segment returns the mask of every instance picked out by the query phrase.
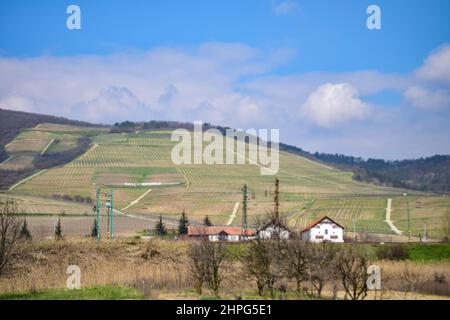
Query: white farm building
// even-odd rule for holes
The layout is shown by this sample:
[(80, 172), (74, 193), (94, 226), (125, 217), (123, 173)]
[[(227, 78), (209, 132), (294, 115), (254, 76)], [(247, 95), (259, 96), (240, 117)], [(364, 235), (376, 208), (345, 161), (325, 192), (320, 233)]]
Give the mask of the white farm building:
[(207, 237), (209, 241), (216, 242), (220, 241), (225, 242), (237, 242), (252, 239), (255, 237), (255, 229), (244, 229), (240, 227), (224, 226), (201, 226), (189, 225), (188, 228), (188, 237), (193, 238), (198, 238)]
[(267, 239), (273, 239), (271, 238), (285, 240), (289, 239), (291, 233), (289, 229), (279, 221), (276, 219), (272, 220), (257, 231), (257, 234), (259, 238), (264, 240)]
[(323, 242), (331, 242), (340, 243), (344, 242), (343, 234), (345, 228), (330, 218), (326, 216), (314, 222), (301, 231), (301, 235), (303, 240), (310, 242), (318, 243)]

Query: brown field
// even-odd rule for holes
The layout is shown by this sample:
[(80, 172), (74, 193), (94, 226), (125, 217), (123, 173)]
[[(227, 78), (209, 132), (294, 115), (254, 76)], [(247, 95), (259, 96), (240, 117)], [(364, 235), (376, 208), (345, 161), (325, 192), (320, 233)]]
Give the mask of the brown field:
[[(90, 235), (96, 216), (92, 215), (79, 217), (60, 216), (63, 235), (70, 237), (81, 237)], [(146, 220), (138, 218), (122, 216), (115, 216), (115, 234), (118, 236), (133, 236), (142, 231), (153, 227), (155, 221)], [(31, 216), (26, 218), (29, 229), (35, 239), (44, 239), (53, 238), (54, 234), (54, 229), (59, 218), (56, 216), (41, 217)], [(101, 233), (105, 236), (106, 230), (107, 216), (101, 216)]]

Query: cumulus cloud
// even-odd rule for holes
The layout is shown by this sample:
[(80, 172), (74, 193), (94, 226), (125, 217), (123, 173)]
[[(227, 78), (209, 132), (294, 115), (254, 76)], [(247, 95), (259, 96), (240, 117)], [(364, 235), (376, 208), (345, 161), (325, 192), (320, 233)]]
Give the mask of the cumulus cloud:
[(283, 15), (291, 14), (299, 10), (299, 6), (298, 5), (295, 1), (292, 1), (288, 0), (290, 1), (285, 1), (277, 3), (274, 3), (273, 8), (273, 10), (274, 14), (278, 16)]
[(445, 84), (450, 86), (450, 45), (446, 44), (433, 52), (428, 56), (421, 67), (416, 72), (418, 77), (424, 80), (431, 81), (446, 83)]
[[(159, 47), (144, 52), (135, 51), (118, 54), (62, 57), (46, 56), (30, 58), (16, 58), (0, 57), (0, 108), (12, 109), (50, 114), (95, 122), (108, 123), (127, 120), (170, 120), (191, 121), (198, 120), (239, 128), (281, 128), (281, 140), (320, 151), (334, 151), (330, 143), (343, 152), (353, 153), (362, 148), (357, 145), (344, 148), (343, 140), (351, 141), (357, 133), (362, 141), (373, 140), (364, 130), (376, 132), (387, 126), (393, 126), (406, 117), (414, 118), (415, 108), (408, 108), (411, 104), (421, 108), (442, 108), (440, 112), (420, 113), (420, 120), (423, 125), (416, 133), (416, 138), (404, 137), (409, 141), (421, 136), (424, 142), (434, 127), (432, 141), (438, 141), (435, 137), (449, 137), (450, 131), (447, 127), (432, 121), (425, 123), (425, 118), (445, 121), (450, 108), (443, 108), (449, 104), (449, 88), (444, 73), (435, 70), (437, 56), (444, 66), (446, 49), (440, 49), (431, 54), (418, 71), (407, 74), (390, 74), (372, 70), (363, 70), (345, 73), (315, 72), (276, 75), (277, 68), (289, 62), (295, 56), (295, 51), (288, 48), (262, 50), (242, 44), (211, 42), (192, 47)], [(386, 92), (403, 95), (408, 104), (397, 106), (382, 106), (376, 101), (377, 95)], [(328, 136), (337, 133), (342, 134), (340, 145)], [(364, 153), (376, 156), (374, 146), (370, 146)], [(385, 136), (379, 139), (377, 152), (382, 149)], [(339, 130), (320, 130), (337, 126)], [(397, 107), (401, 109), (396, 113), (390, 112)], [(358, 121), (366, 119), (370, 112), (370, 121)], [(426, 146), (431, 153), (432, 144)], [(425, 145), (415, 151), (425, 150)], [(380, 117), (376, 124), (373, 117)], [(411, 127), (404, 123), (402, 128)], [(313, 145), (325, 147), (316, 149)], [(398, 150), (393, 146), (392, 153)]]
[(416, 70), (414, 74), (416, 81), (404, 91), (403, 95), (407, 101), (416, 107), (428, 110), (440, 110), (450, 106), (450, 45), (446, 44), (431, 52), (430, 54), (424, 61), (421, 67)]
[(142, 120), (142, 115), (147, 114), (148, 118), (152, 118), (151, 109), (139, 100), (132, 91), (125, 87), (119, 87), (111, 86), (101, 91), (101, 93), (95, 98), (84, 103), (81, 103), (72, 107), (73, 113), (80, 115), (83, 120), (93, 121), (97, 123), (111, 123), (121, 118), (131, 120)]
[(346, 83), (333, 84), (331, 83), (327, 83), (317, 88), (314, 92), (311, 93), (301, 108), (301, 114), (315, 123), (319, 126), (329, 128), (354, 120), (359, 120), (363, 119), (369, 114), (369, 106), (359, 98), (359, 94), (356, 88)]
[[(262, 51), (242, 44), (226, 43), (208, 43), (192, 48), (173, 47), (156, 48), (147, 52), (137, 52), (104, 56), (43, 57), (31, 58), (0, 58), (0, 107), (35, 112), (41, 112), (92, 121), (109, 123), (129, 119), (167, 119), (192, 121), (198, 119), (211, 121), (203, 118), (204, 114), (214, 115), (214, 118), (223, 120), (224, 124), (238, 126), (256, 119), (254, 112), (248, 112), (239, 108), (255, 110), (255, 105), (266, 105), (260, 98), (236, 91), (235, 87), (242, 77), (259, 75), (290, 59), (292, 52), (284, 49), (269, 51)], [(206, 106), (211, 107), (211, 112), (204, 113)], [(252, 101), (247, 106), (244, 101)]]
[(431, 90), (427, 88), (418, 86), (412, 86), (405, 91), (404, 95), (407, 100), (417, 107), (425, 109), (440, 109), (446, 107), (450, 105), (450, 93), (446, 90), (441, 89)]

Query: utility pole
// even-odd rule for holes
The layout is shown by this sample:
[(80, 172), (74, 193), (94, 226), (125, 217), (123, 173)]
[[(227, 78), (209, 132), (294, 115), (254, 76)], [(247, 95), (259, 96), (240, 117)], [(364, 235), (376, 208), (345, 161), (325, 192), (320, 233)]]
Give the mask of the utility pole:
[(423, 241), (426, 242), (427, 242), (428, 234), (426, 221), (424, 224), (424, 237)]
[(97, 218), (96, 225), (97, 223), (97, 239), (99, 242), (100, 238), (100, 189), (98, 186), (96, 194), (97, 202), (96, 208)]
[(247, 186), (245, 183), (242, 189), (243, 200), (243, 208), (242, 225), (244, 233), (244, 237), (246, 235), (246, 231), (248, 227), (247, 216), (247, 209), (248, 195)]
[(110, 210), (111, 218), (110, 217), (111, 226), (110, 224), (111, 239), (114, 238), (114, 194), (112, 190), (110, 193)]
[(274, 198), (275, 206), (274, 210), (275, 218), (277, 221), (279, 218), (279, 180), (280, 179), (276, 178), (275, 183), (275, 194)]
[(352, 219), (353, 225), (353, 231), (355, 242), (357, 242), (356, 227), (355, 218)]
[(412, 239), (411, 227), (410, 222), (410, 212), (409, 203), (408, 194), (406, 193), (404, 193), (405, 199), (406, 197), (406, 202), (407, 218), (407, 222), (408, 236), (410, 242)]
[(107, 237), (108, 239), (112, 239), (114, 235), (114, 206), (113, 191), (105, 193), (106, 200), (107, 216)]

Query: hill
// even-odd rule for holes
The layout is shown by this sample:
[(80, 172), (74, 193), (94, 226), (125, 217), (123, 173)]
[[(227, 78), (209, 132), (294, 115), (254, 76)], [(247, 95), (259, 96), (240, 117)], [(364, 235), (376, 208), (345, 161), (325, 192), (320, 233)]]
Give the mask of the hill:
[[(254, 223), (273, 209), (274, 177), (260, 175), (259, 167), (251, 163), (228, 165), (175, 165), (171, 160), (171, 151), (176, 142), (171, 142), (171, 130), (141, 130), (129, 132), (111, 133), (108, 129), (92, 127), (88, 128), (51, 124), (41, 124), (34, 128), (26, 130), (10, 143), (9, 147), (22, 148), (27, 145), (27, 133), (36, 138), (38, 133), (47, 139), (55, 135), (71, 135), (82, 132), (93, 141), (90, 149), (70, 162), (49, 169), (19, 184), (2, 196), (15, 196), (22, 199), (21, 212), (36, 215), (52, 212), (44, 208), (49, 200), (62, 201), (71, 208), (64, 209), (66, 215), (93, 215), (89, 205), (95, 197), (96, 187), (100, 186), (104, 190), (114, 190), (114, 200), (117, 213), (141, 217), (150, 224), (161, 214), (167, 222), (175, 222), (184, 209), (192, 223), (200, 223), (207, 214), (214, 224), (224, 224), (237, 225), (241, 224), (242, 200), (241, 188), (244, 183), (249, 187), (249, 203), (248, 210), (250, 224)], [(354, 181), (351, 172), (343, 171), (282, 150), (280, 154), (280, 170), (277, 176), (280, 180), (280, 212), (293, 229), (298, 230), (310, 222), (324, 215), (328, 215), (347, 227), (349, 231), (394, 234), (385, 220), (387, 199), (392, 199), (392, 216), (400, 230), (406, 231), (406, 204), (403, 189), (385, 187)], [(429, 232), (438, 237), (441, 216), (450, 206), (449, 198), (414, 192), (409, 197), (413, 231), (416, 236), (423, 231), (423, 223), (427, 223)], [(45, 152), (50, 154), (65, 146), (51, 145)], [(127, 229), (125, 219), (117, 222), (117, 229)], [(88, 230), (92, 222), (87, 223), (84, 228)], [(76, 207), (83, 203), (83, 209)]]
[(391, 161), (370, 158), (366, 160), (359, 157), (348, 156), (340, 154), (312, 153), (306, 151), (300, 148), (284, 144), (280, 144), (280, 149), (289, 152), (303, 156), (341, 169), (350, 171), (354, 173), (353, 178), (357, 181), (363, 181), (383, 186), (396, 187), (441, 194), (450, 194), (450, 155), (437, 155), (425, 158)]
[[(274, 176), (261, 176), (258, 166), (249, 162), (239, 165), (175, 165), (171, 160), (171, 151), (175, 143), (170, 140), (172, 127), (186, 126), (188, 130), (190, 124), (174, 122), (117, 123), (113, 128), (49, 123), (40, 123), (34, 127), (24, 129), (6, 146), (9, 156), (14, 156), (0, 167), (0, 172), (26, 173), (7, 185), (10, 189), (1, 196), (16, 196), (21, 202), (21, 212), (25, 214), (58, 214), (58, 204), (67, 215), (92, 215), (91, 208), (97, 186), (115, 192), (115, 208), (121, 213), (141, 217), (150, 223), (161, 214), (167, 222), (176, 222), (181, 211), (185, 210), (193, 223), (200, 223), (207, 214), (215, 224), (239, 225), (241, 221), (241, 188), (245, 182), (249, 188), (249, 218), (251, 224), (273, 209)], [(391, 218), (401, 231), (407, 230), (407, 200), (411, 216), (411, 225), (415, 235), (423, 234), (424, 223), (433, 236), (439, 236), (442, 215), (450, 208), (450, 198), (418, 192), (410, 192), (408, 199), (403, 196), (405, 189), (375, 185), (353, 180), (354, 173), (322, 163), (301, 149), (293, 150), (291, 146), (281, 145), (279, 178), (281, 183), (280, 208), (282, 214), (292, 228), (299, 229), (320, 216), (328, 215), (347, 227), (349, 231), (395, 234), (385, 222), (387, 199), (392, 199)], [(47, 208), (50, 198), (53, 208)], [(80, 141), (87, 141), (80, 149)]]
[[(86, 128), (97, 128), (97, 130), (108, 130), (106, 127), (59, 117), (1, 109), (0, 110), (0, 188), (8, 187), (23, 178), (32, 174), (39, 169), (44, 169), (70, 162), (72, 160), (86, 151), (90, 146), (90, 138), (89, 136), (92, 132), (87, 131)], [(59, 124), (61, 128), (50, 131), (46, 130), (44, 123)], [(67, 130), (71, 126), (76, 126), (77, 130)]]
[(20, 133), (22, 129), (31, 128), (36, 126), (41, 123), (50, 123), (70, 125), (85, 127), (96, 127), (100, 126), (89, 123), (80, 121), (65, 119), (67, 118), (24, 112), (4, 109), (0, 109), (0, 162), (4, 161), (8, 156), (5, 147), (11, 141)]

